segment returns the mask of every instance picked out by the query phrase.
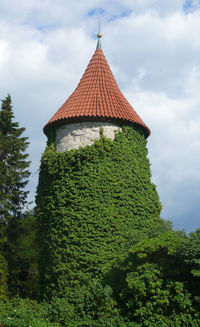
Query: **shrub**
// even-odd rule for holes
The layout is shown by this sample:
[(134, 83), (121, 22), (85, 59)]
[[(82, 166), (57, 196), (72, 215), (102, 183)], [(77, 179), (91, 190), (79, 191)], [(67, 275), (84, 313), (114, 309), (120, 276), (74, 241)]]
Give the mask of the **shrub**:
[(9, 302), (0, 302), (0, 322), (3, 326), (8, 327), (60, 327), (60, 325), (56, 323), (51, 323), (47, 316), (47, 309), (45, 304), (39, 304), (35, 301), (21, 299), (17, 298)]
[(133, 326), (154, 326), (171, 327), (200, 326), (200, 321), (199, 305), (200, 303), (200, 275), (193, 274), (192, 265), (198, 262), (198, 253), (194, 254), (192, 262), (188, 262), (187, 255), (191, 248), (190, 238), (184, 234), (173, 232), (167, 232), (157, 237), (144, 240), (138, 243), (130, 249), (128, 254), (117, 261), (113, 268), (107, 275), (105, 280), (113, 289), (114, 296), (121, 314), (128, 319), (128, 321), (133, 323)]

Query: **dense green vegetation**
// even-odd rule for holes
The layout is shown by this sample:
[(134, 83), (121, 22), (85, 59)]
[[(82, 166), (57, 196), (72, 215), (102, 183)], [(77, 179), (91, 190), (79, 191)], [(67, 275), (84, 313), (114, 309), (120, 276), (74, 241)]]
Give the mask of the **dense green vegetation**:
[(75, 289), (68, 297), (55, 297), (39, 303), (35, 301), (25, 300), (18, 298), (8, 302), (1, 302), (0, 309), (0, 320), (6, 327), (29, 326), (45, 327), (49, 326), (66, 327), (91, 326), (141, 327), (145, 326), (160, 327), (171, 327), (200, 326), (200, 313), (199, 309), (200, 301), (200, 229), (188, 235), (182, 232), (169, 231), (152, 238), (147, 238), (133, 245), (127, 253), (117, 258), (110, 269), (101, 278), (91, 278), (88, 283)]
[[(131, 248), (125, 257), (120, 257), (106, 277), (106, 282), (112, 286), (114, 297), (120, 307), (120, 311), (124, 318), (128, 318), (128, 321), (137, 322), (139, 326), (198, 326), (200, 323), (200, 313), (199, 311), (200, 299), (200, 229), (188, 236), (184, 233), (169, 231), (158, 236), (141, 241)], [(188, 253), (193, 253), (189, 260)]]
[(15, 122), (9, 95), (2, 103), (0, 114), (0, 217), (0, 327), (77, 327), (81, 326), (96, 327), (196, 327), (200, 325), (200, 228), (188, 235), (183, 232), (173, 231), (170, 223), (163, 221), (160, 217), (161, 206), (155, 187), (151, 182), (151, 177), (145, 139), (141, 131), (124, 125), (123, 132), (117, 133), (114, 141), (106, 139), (101, 131), (101, 139), (91, 146), (63, 153), (56, 153), (53, 144), (48, 145), (42, 158), (39, 182), (37, 193), (37, 209), (26, 213), (22, 210), (26, 200), (25, 186), (29, 175), (26, 149), (28, 144), (26, 138), (20, 137), (24, 130)]
[(18, 220), (23, 207), (26, 203), (27, 191), (24, 189), (28, 182), (29, 172), (28, 168), (30, 164), (27, 160), (28, 155), (26, 151), (28, 144), (27, 137), (21, 137), (25, 129), (20, 127), (18, 123), (14, 121), (14, 116), (12, 108), (11, 99), (9, 94), (2, 102), (0, 113), (0, 298), (5, 296), (8, 290), (7, 285), (8, 272), (10, 271), (10, 263), (12, 255), (11, 250), (11, 240), (9, 239), (10, 233), (10, 227), (13, 222)]
[(128, 247), (137, 240), (138, 231), (143, 231), (145, 236), (155, 232), (156, 228), (162, 223), (160, 216), (161, 206), (155, 186), (151, 181), (151, 176), (145, 138), (141, 130), (124, 125), (123, 132), (117, 132), (114, 142), (101, 135), (101, 139), (96, 141), (94, 145), (62, 153), (56, 153), (53, 145), (47, 148), (42, 158), (40, 175), (36, 201), (39, 226), (39, 236), (38, 240), (40, 252), (40, 281), (42, 293), (49, 297), (54, 295), (54, 290), (57, 295), (67, 294), (76, 287), (81, 285), (91, 278), (101, 276), (116, 257), (122, 253), (126, 252)]
[(29, 211), (20, 214), (17, 219), (15, 219), (10, 223), (8, 232), (9, 248), (8, 257), (9, 267), (8, 286), (10, 295), (14, 296), (18, 294), (23, 297), (27, 297), (36, 298), (38, 291), (37, 281), (38, 277), (38, 248), (36, 240), (36, 218), (33, 211)]

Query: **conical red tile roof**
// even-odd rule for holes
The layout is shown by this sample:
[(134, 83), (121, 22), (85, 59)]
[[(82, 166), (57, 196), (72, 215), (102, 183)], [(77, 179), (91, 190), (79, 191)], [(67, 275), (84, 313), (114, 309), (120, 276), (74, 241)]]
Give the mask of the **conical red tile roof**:
[(101, 49), (97, 48), (89, 63), (87, 68), (77, 87), (70, 97), (66, 101), (44, 127), (45, 134), (51, 126), (62, 125), (66, 123), (85, 121), (112, 121), (117, 122), (121, 121), (138, 125), (143, 128), (143, 129), (147, 138), (151, 134), (149, 129), (142, 120), (120, 91), (105, 57)]

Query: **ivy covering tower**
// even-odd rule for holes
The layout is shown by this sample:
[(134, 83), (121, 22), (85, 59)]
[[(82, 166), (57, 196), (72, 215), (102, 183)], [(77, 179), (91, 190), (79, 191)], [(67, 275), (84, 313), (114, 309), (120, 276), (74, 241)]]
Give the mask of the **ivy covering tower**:
[(126, 252), (129, 245), (133, 243), (138, 237), (138, 230), (149, 234), (153, 228), (161, 223), (160, 214), (161, 206), (155, 185), (151, 183), (151, 175), (149, 161), (147, 157), (146, 139), (150, 133), (149, 129), (124, 97), (116, 83), (109, 66), (101, 49), (100, 34), (98, 34), (98, 41), (97, 48), (77, 88), (45, 126), (44, 131), (48, 138), (47, 147), (42, 157), (36, 201), (39, 230), (40, 263), (39, 261), (41, 293), (50, 296), (54, 294), (63, 295), (93, 277), (99, 277), (109, 266), (118, 255)]

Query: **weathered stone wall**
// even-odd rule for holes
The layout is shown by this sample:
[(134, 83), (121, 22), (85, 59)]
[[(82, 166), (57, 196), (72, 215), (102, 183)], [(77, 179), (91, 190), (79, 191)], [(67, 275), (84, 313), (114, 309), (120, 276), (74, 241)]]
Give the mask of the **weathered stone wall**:
[(58, 128), (56, 131), (55, 143), (55, 147), (57, 152), (63, 152), (68, 151), (72, 149), (77, 149), (80, 147), (84, 147), (87, 145), (92, 145), (95, 139), (100, 139), (100, 128), (103, 128), (103, 134), (107, 137), (113, 140), (115, 135), (116, 130), (117, 131), (122, 129), (115, 124), (106, 122), (81, 122), (79, 123), (67, 124), (63, 126)]

